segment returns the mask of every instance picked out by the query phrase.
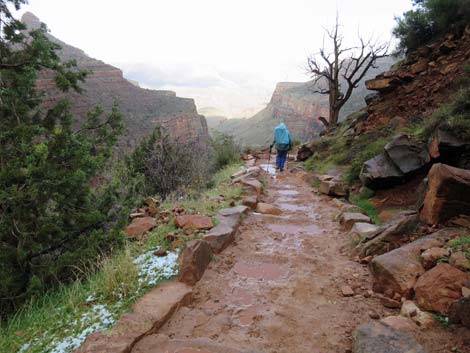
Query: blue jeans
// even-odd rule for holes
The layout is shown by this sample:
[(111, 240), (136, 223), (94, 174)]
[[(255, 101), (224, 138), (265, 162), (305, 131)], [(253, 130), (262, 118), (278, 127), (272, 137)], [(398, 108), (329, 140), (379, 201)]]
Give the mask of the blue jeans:
[(287, 157), (288, 151), (277, 151), (276, 161), (276, 165), (281, 169), (285, 168), (284, 167), (285, 162)]

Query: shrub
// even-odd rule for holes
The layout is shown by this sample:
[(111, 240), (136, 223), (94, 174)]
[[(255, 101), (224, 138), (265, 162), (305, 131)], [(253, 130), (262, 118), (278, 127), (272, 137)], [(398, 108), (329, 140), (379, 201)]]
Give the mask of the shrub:
[(217, 133), (213, 138), (211, 143), (213, 156), (213, 161), (215, 170), (219, 170), (232, 163), (237, 162), (240, 158), (240, 154), (241, 150), (239, 145), (234, 140), (233, 136), (221, 133)]
[(152, 134), (139, 145), (131, 155), (127, 157), (126, 162), (130, 177), (140, 179), (140, 185), (138, 185), (138, 192), (142, 195), (158, 195), (165, 198), (171, 194), (182, 195), (186, 189), (193, 188), (200, 188), (204, 187), (209, 183), (212, 169), (209, 152), (206, 146), (193, 142), (188, 142), (180, 143), (172, 138), (167, 134), (163, 132), (161, 128), (157, 127)]
[(450, 32), (459, 33), (470, 23), (470, 0), (414, 0), (414, 9), (404, 13), (402, 17), (396, 18), (397, 24), (393, 32), (395, 36), (399, 39), (399, 51), (413, 51), (419, 47)]

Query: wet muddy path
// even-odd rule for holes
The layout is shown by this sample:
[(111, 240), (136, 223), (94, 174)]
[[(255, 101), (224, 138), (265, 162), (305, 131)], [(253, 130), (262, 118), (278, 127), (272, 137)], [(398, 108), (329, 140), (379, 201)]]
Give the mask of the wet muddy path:
[[(252, 352), (347, 352), (351, 347), (351, 333), (358, 324), (370, 320), (369, 313), (374, 312), (382, 316), (386, 311), (375, 299), (369, 298), (370, 282), (368, 271), (362, 266), (349, 260), (346, 255), (342, 255), (340, 247), (344, 242), (344, 234), (334, 219), (338, 210), (328, 197), (314, 194), (311, 187), (301, 180), (286, 172), (282, 177), (268, 176), (264, 201), (275, 204), (284, 211), (281, 216), (270, 216), (252, 213), (247, 216), (239, 230), (236, 241), (214, 260), (194, 289), (194, 299), (191, 306), (181, 308), (159, 332), (174, 339), (206, 338), (223, 346)], [(349, 285), (357, 295), (344, 298), (340, 290), (341, 285)], [(187, 348), (189, 352), (201, 352)], [(135, 351), (146, 351), (141, 348)]]

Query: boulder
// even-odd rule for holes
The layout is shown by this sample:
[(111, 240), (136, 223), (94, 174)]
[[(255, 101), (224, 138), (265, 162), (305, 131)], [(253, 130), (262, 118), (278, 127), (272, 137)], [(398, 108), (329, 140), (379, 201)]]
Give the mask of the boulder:
[(461, 215), (470, 215), (470, 170), (461, 169), (438, 163), (433, 166), (428, 175), (427, 189), (420, 215), (421, 220), (431, 225), (437, 224), (445, 221), (453, 217)]
[(454, 267), (463, 271), (467, 271), (470, 270), (470, 261), (467, 257), (463, 251), (457, 250), (459, 251), (453, 251), (452, 254), (449, 259), (449, 264)]
[(351, 230), (355, 223), (372, 223), (371, 218), (361, 213), (343, 212), (340, 218), (340, 224), (343, 228), (345, 230)]
[(253, 189), (258, 197), (261, 195), (262, 191), (262, 184), (258, 180), (251, 178), (244, 178), (240, 180), (242, 184), (243, 184)]
[(389, 292), (396, 293), (407, 298), (411, 298), (418, 277), (423, 274), (425, 270), (420, 261), (420, 254), (424, 251), (433, 247), (439, 247), (444, 245), (447, 241), (458, 237), (462, 232), (458, 229), (454, 229), (450, 228), (441, 230), (432, 234), (425, 236), (413, 242), (374, 258), (369, 265), (369, 268), (373, 277), (373, 287), (374, 291), (382, 293)]
[(229, 226), (225, 224), (218, 224), (213, 228), (206, 234), (202, 235), (202, 239), (208, 242), (211, 248), (214, 253), (219, 253), (227, 247), (231, 243), (235, 240), (236, 229)]
[(178, 277), (179, 281), (189, 285), (193, 285), (198, 281), (199, 281), (210, 262), (212, 257), (212, 251), (209, 243), (203, 240), (194, 240), (187, 242), (184, 248), (178, 258), (179, 272)]
[(453, 160), (456, 155), (470, 145), (470, 141), (465, 141), (461, 139), (456, 137), (449, 132), (445, 130), (441, 129), (437, 129), (433, 136), (431, 138), (428, 144), (428, 149), (430, 156), (434, 159), (438, 158), (445, 161), (449, 160)]
[(428, 66), (429, 60), (425, 58), (420, 58), (418, 61), (410, 66), (410, 72), (415, 75), (427, 70)]
[(197, 215), (180, 215), (175, 217), (175, 225), (180, 228), (201, 229), (209, 229), (213, 227), (213, 223), (211, 218), (207, 216)]
[(313, 156), (314, 152), (310, 147), (306, 145), (302, 145), (298, 150), (296, 157), (296, 160), (299, 161), (304, 161)]
[(408, 318), (414, 322), (414, 323), (423, 328), (430, 328), (436, 324), (436, 320), (432, 316), (432, 315), (426, 312), (421, 311), (417, 305), (411, 300), (407, 300), (403, 302), (400, 313), (401, 316)]
[(450, 250), (447, 248), (438, 247), (434, 247), (424, 251), (421, 255), (421, 262), (423, 265), (425, 269), (429, 269), (435, 266), (438, 260), (444, 257), (448, 257), (450, 254)]
[(336, 180), (322, 180), (319, 186), (319, 192), (327, 195), (332, 196), (346, 197), (349, 193), (348, 189), (344, 183), (344, 182)]
[(242, 203), (243, 205), (248, 207), (252, 209), (256, 209), (258, 201), (256, 196), (247, 196), (242, 199)]
[(412, 140), (407, 134), (399, 134), (392, 139), (384, 148), (387, 155), (396, 167), (405, 175), (419, 170), (425, 166), (430, 162), (430, 157), (426, 145)]
[(408, 236), (416, 230), (419, 224), (418, 214), (414, 212), (403, 212), (383, 225), (375, 232), (367, 236), (357, 248), (361, 257), (382, 254), (401, 246)]
[(128, 237), (137, 237), (141, 236), (156, 227), (156, 222), (155, 218), (149, 217), (139, 217), (132, 219), (132, 222), (128, 226), (124, 228), (124, 231)]
[(248, 210), (248, 207), (243, 205), (239, 205), (234, 207), (229, 208), (221, 209), (218, 213), (223, 216), (228, 216), (237, 215), (246, 214)]
[(410, 319), (406, 317), (402, 316), (388, 316), (379, 321), (399, 331), (409, 333), (413, 333), (417, 332), (417, 327), (415, 323)]
[(412, 336), (405, 332), (396, 329), (382, 322), (372, 322), (359, 326), (353, 334), (353, 353), (425, 353), (424, 349)]
[(362, 167), (360, 174), (360, 181), (366, 186), (372, 189), (376, 189), (389, 187), (397, 185), (402, 182), (404, 175), (394, 164), (385, 153), (383, 153), (365, 162)]
[(258, 213), (274, 215), (278, 215), (282, 214), (282, 211), (278, 208), (273, 205), (265, 203), (260, 202), (257, 206), (257, 209), (256, 209)]
[(465, 281), (469, 279), (469, 275), (453, 267), (446, 263), (440, 263), (433, 268), (420, 276), (414, 287), (416, 302), (421, 309), (431, 311), (438, 312), (445, 315), (449, 314), (451, 307), (462, 295), (461, 291)]
[(358, 222), (353, 225), (349, 234), (350, 237), (359, 241), (370, 236), (375, 233), (376, 233), (379, 228), (378, 226), (369, 223), (359, 222)]
[(462, 297), (457, 301), (453, 303), (449, 313), (449, 317), (452, 322), (456, 323), (460, 323), (464, 326), (470, 329), (470, 297)]
[(391, 91), (394, 90), (399, 82), (400, 81), (393, 77), (386, 77), (380, 78), (381, 77), (373, 79), (367, 80), (366, 79), (365, 84), (367, 89), (370, 90), (381, 92)]

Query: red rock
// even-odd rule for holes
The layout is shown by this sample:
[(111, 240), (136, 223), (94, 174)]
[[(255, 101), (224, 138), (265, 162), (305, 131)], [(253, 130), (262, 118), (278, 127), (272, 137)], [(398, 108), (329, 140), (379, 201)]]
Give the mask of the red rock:
[(256, 193), (256, 195), (259, 197), (261, 195), (262, 191), (262, 184), (258, 180), (250, 178), (243, 178), (242, 180), (241, 178), (241, 183), (247, 186), (252, 188)]
[(420, 219), (428, 224), (432, 225), (437, 224), (459, 215), (470, 215), (470, 170), (461, 169), (438, 163), (433, 166), (428, 175), (428, 185), (422, 209), (420, 215)]
[(257, 212), (264, 214), (278, 215), (282, 214), (282, 211), (278, 208), (270, 204), (260, 202), (257, 206)]
[(179, 275), (178, 277), (180, 281), (193, 286), (202, 276), (212, 257), (212, 251), (209, 243), (203, 240), (193, 240), (188, 242), (187, 242), (178, 259), (179, 269)]
[(470, 270), (470, 261), (467, 257), (464, 252), (460, 251), (453, 251), (452, 254), (449, 259), (449, 264), (463, 271), (467, 271)]
[(429, 271), (420, 276), (414, 287), (417, 305), (423, 310), (434, 311), (447, 315), (453, 303), (459, 299), (462, 295), (461, 290), (464, 285), (465, 280), (469, 279), (469, 275), (453, 267), (446, 263), (440, 263)]
[(154, 255), (158, 257), (162, 257), (167, 255), (169, 253), (165, 250), (163, 249), (159, 249), (155, 251), (154, 250)]
[(107, 331), (102, 331), (96, 332), (88, 336), (83, 344), (73, 353), (126, 353), (130, 352), (133, 346), (143, 337), (154, 332), (164, 325), (176, 310), (181, 306), (189, 304), (193, 290), (185, 284), (175, 281), (161, 283), (161, 284), (137, 300), (133, 307), (132, 312), (122, 315), (114, 327)]
[(383, 296), (381, 296), (380, 299), (381, 304), (386, 307), (389, 308), (396, 309), (401, 307), (401, 303), (399, 301)]
[(131, 223), (124, 230), (127, 236), (132, 237), (137, 237), (142, 235), (147, 232), (152, 230), (156, 225), (156, 221), (154, 218), (150, 217), (137, 217), (139, 218), (134, 218)]
[(354, 295), (355, 294), (352, 288), (346, 285), (340, 287), (343, 296), (346, 297), (350, 297)]
[(242, 203), (244, 205), (251, 208), (252, 209), (256, 209), (257, 205), (257, 197), (255, 196), (247, 196), (243, 198)]
[(177, 227), (181, 228), (204, 229), (209, 229), (213, 227), (212, 219), (211, 218), (207, 216), (197, 215), (178, 215), (175, 219), (175, 223)]
[(379, 321), (399, 331), (401, 331), (409, 333), (416, 333), (418, 329), (416, 325), (413, 321), (408, 318), (401, 316), (389, 316)]
[(433, 267), (439, 259), (444, 258), (442, 257), (447, 257), (451, 254), (450, 253), (449, 249), (445, 248), (438, 247), (434, 247), (424, 251), (421, 255), (421, 261), (425, 269), (429, 269)]

